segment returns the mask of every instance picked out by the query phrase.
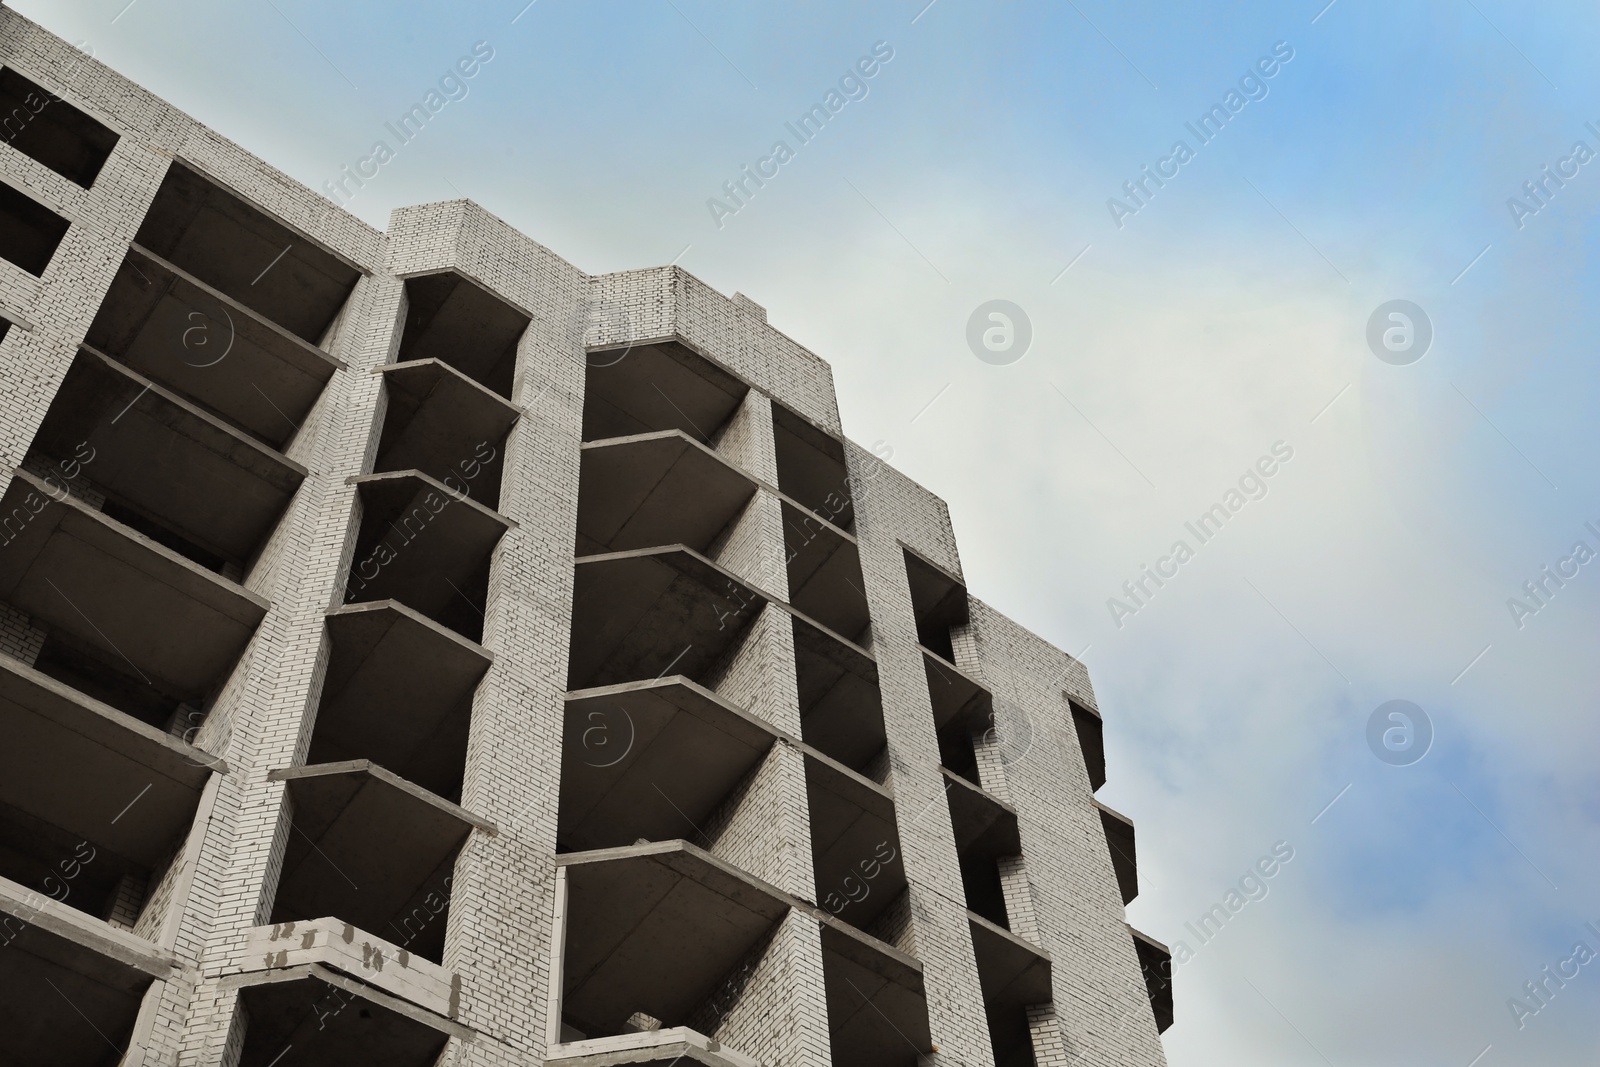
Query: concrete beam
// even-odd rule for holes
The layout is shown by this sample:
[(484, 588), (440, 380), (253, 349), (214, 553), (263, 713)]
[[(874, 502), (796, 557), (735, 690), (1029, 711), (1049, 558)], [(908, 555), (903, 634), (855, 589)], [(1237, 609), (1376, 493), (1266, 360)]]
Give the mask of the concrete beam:
[(685, 677), (673, 676), (577, 691), (566, 696), (558, 834), (561, 849), (586, 850), (628, 845), (638, 840), (660, 841), (693, 836), (745, 775), (761, 761), (780, 735), (762, 722)]
[(373, 372), (382, 376), (388, 400), (376, 462), (375, 471), (418, 470), (455, 487), (465, 486), (468, 494), (493, 509), (498, 507), (505, 438), (521, 414), (520, 408), (438, 358), (428, 358), (384, 365)]
[(1022, 851), (1017, 813), (1013, 807), (945, 768), (941, 768), (958, 852), (998, 857), (1019, 855)]
[(816, 897), (820, 906), (843, 922), (864, 929), (885, 910), (905, 887), (906, 881), (893, 797), (889, 790), (808, 747), (803, 749)]
[(802, 738), (811, 746), (855, 771), (865, 766), (884, 748), (883, 702), (876, 663), (867, 651), (798, 615), (792, 614), (799, 698), (802, 721)]
[(110, 664), (125, 665), (132, 674), (157, 679), (182, 698), (202, 698), (234, 663), (268, 610), (268, 601), (153, 542), (70, 497), (55, 499), (53, 489), (27, 472), (17, 471), (0, 502), (0, 534), (10, 538), (0, 546), (0, 599), (99, 651)]
[(0, 733), (7, 741), (0, 749), (0, 802), (99, 848), (105, 848), (148, 869), (155, 867), (190, 828), (209, 774), (228, 772), (224, 761), (76, 691), (11, 658), (0, 656)]
[(673, 544), (677, 543), (705, 553), (725, 528), (738, 517), (758, 489), (755, 480), (679, 429), (585, 443), (581, 452), (578, 522), (578, 553), (589, 554)]
[(344, 365), (337, 359), (156, 254), (134, 244), (119, 271), (86, 336), (86, 343), (192, 400), (278, 449), (291, 438), (335, 372)]
[[(445, 881), (473, 829), (494, 835), (494, 825), (362, 759), (344, 763), (273, 770), (268, 778), (286, 783), (293, 807), (294, 832), (289, 840), (272, 916), (275, 924), (330, 915), (366, 930), (394, 934), (404, 917), (449, 894)], [(409, 949), (425, 959), (436, 959), (443, 943), (443, 924), (434, 924)]]
[(968, 916), (975, 956), (986, 1010), (995, 1014), (1019, 1007), (1048, 1003), (1054, 999), (1051, 976), (1051, 960), (1048, 954), (1031, 943), (969, 910)]
[(34, 446), (53, 460), (82, 462), (85, 474), (95, 486), (210, 552), (239, 563), (247, 562), (271, 533), (306, 476), (307, 469), (130, 368), (86, 346), (79, 351), (34, 440)]
[(585, 442), (676, 429), (707, 445), (714, 444), (721, 428), (738, 408), (749, 386), (675, 339), (655, 343), (589, 350), (586, 376), (582, 436)]
[(255, 313), (308, 342), (318, 343), (347, 299), (362, 271), (355, 264), (328, 250), (182, 162), (173, 161), (134, 240), (253, 309)]
[(488, 650), (395, 601), (347, 605), (326, 615), (331, 651), (307, 759), (312, 765), (364, 758), (448, 800), (459, 799), (473, 694), (493, 660)]
[(1172, 957), (1168, 947), (1129, 925), (1128, 929), (1133, 939), (1136, 953), (1144, 979), (1158, 1033), (1163, 1032), (1174, 1023), (1174, 1006), (1172, 990)]
[(921, 647), (936, 730), (957, 729), (967, 730), (983, 728), (993, 721), (993, 697), (987, 687), (932, 650)]
[(1132, 820), (1095, 800), (1094, 807), (1098, 810), (1123, 902), (1125, 906), (1138, 895), (1135, 829)]
[(703, 680), (705, 671), (739, 640), (769, 598), (697, 552), (680, 545), (580, 557), (576, 560), (572, 633), (569, 660), (569, 688), (578, 689), (658, 677), (668, 672)]
[(870, 615), (861, 568), (859, 548), (854, 536), (785, 499), (782, 509), (790, 602), (798, 609), (858, 645), (866, 638), (870, 622)]
[(381, 473), (349, 478), (363, 501), (362, 520), (345, 596), (350, 603), (393, 599), (473, 639), (481, 633), (483, 603), (469, 598), (484, 595), (490, 558), (501, 537), (517, 523), (473, 500), (455, 493), (434, 478), (415, 470)]
[(433, 1067), (450, 1038), (473, 1043), (477, 1033), (464, 1026), (316, 963), (283, 969), (229, 976), (218, 984), (225, 989), (237, 989), (249, 1019), (238, 1067), (340, 1067), (361, 1063), (382, 1064), (386, 1067)]
[(516, 347), (531, 318), (471, 280), (451, 271), (408, 278), (406, 282), (407, 312), (397, 363), (436, 358), (455, 367), (468, 377), (506, 398), (511, 395)]

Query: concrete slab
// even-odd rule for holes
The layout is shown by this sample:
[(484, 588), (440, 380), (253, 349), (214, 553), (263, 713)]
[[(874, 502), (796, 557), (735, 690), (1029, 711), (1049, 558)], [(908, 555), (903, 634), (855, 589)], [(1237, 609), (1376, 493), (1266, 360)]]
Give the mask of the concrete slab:
[(1022, 1006), (1048, 1003), (1053, 1000), (1050, 956), (1035, 945), (969, 910), (968, 918), (986, 1011), (998, 1012)]
[(147, 869), (154, 867), (189, 830), (211, 772), (227, 773), (224, 761), (84, 695), (11, 658), (0, 656), (0, 735), (8, 739), (0, 749), (0, 802), (50, 825), (73, 838), (113, 852)]
[(866, 639), (870, 621), (858, 546), (854, 536), (785, 499), (782, 506), (790, 602), (798, 609), (858, 645)]
[(550, 1047), (544, 1067), (646, 1067), (653, 1064), (668, 1067), (678, 1063), (706, 1065), (710, 1067), (763, 1067), (760, 1062), (687, 1027), (674, 1027), (660, 1030), (567, 1042)]
[(713, 445), (722, 426), (737, 409), (748, 391), (748, 385), (677, 340), (665, 340), (654, 343), (592, 350), (588, 354), (582, 435), (585, 442), (676, 429), (704, 444)]
[(563, 1013), (580, 1031), (594, 1035), (618, 1033), (632, 1013), (644, 1011), (670, 1026), (679, 1025), (711, 997), (726, 974), (771, 931), (797, 901), (689, 843), (676, 841), (558, 856), (556, 862), (567, 869), (568, 896)]
[(85, 342), (277, 448), (285, 446), (341, 363), (320, 349), (138, 244), (131, 248), (88, 332)]
[(1106, 767), (1102, 718), (1098, 712), (1074, 700), (1069, 700), (1070, 710), (1092, 790), (1097, 790), (1106, 783)]
[(477, 1035), (466, 1027), (320, 965), (313, 964), (230, 977), (220, 984), (237, 989), (250, 1019), (239, 1067), (346, 1067), (351, 1064), (381, 1064), (385, 1067), (433, 1067), (450, 1037), (471, 1043)]
[(506, 437), (522, 410), (440, 359), (430, 358), (386, 365), (373, 372), (382, 375), (388, 401), (375, 468), (376, 472), (416, 469), (463, 491), (489, 508), (497, 509)]
[(479, 637), (490, 558), (502, 535), (517, 524), (468, 497), (454, 493), (439, 481), (417, 470), (380, 473), (351, 478), (363, 505), (361, 527), (346, 588), (347, 602), (396, 600), (472, 639)]
[(814, 425), (782, 405), (775, 402), (772, 406), (775, 435), (779, 490), (803, 507), (824, 517), (845, 531), (853, 530), (854, 511), (842, 440)]
[(1125, 905), (1137, 897), (1138, 893), (1135, 829), (1132, 820), (1095, 800), (1093, 805), (1098, 810), (1121, 895)]
[(488, 650), (395, 601), (346, 605), (326, 615), (331, 651), (307, 760), (313, 765), (365, 758), (450, 801), (459, 799), (473, 694), (493, 659)]
[(797, 615), (792, 617), (803, 739), (813, 747), (855, 771), (865, 767), (885, 745), (882, 698), (876, 663), (864, 649)]
[(719, 535), (743, 510), (758, 489), (755, 480), (680, 430), (673, 429), (585, 443), (581, 454), (578, 525), (578, 553), (588, 554), (674, 544), (706, 552)]
[(936, 730), (957, 729), (968, 730), (984, 728), (993, 721), (993, 698), (987, 687), (932, 650), (922, 646), (923, 657)]
[(134, 240), (313, 345), (320, 341), (362, 273), (356, 266), (320, 246), (179, 160), (173, 162)]
[(201, 698), (230, 669), (268, 610), (268, 601), (164, 548), (72, 498), (56, 499), (50, 486), (26, 472), (17, 471), (0, 504), (0, 590), (0, 599), (97, 651), (113, 664), (126, 664), (129, 674), (160, 681), (183, 698)]
[(531, 318), (460, 274), (445, 272), (406, 279), (407, 312), (397, 362), (438, 359), (455, 367), (468, 377), (505, 398), (511, 396), (516, 347)]
[(907, 885), (893, 799), (888, 789), (807, 747), (804, 760), (817, 904), (843, 922), (864, 929), (886, 909)]
[(681, 545), (580, 557), (576, 560), (572, 635), (569, 659), (569, 688), (578, 689), (660, 677), (669, 671), (689, 678), (703, 679), (705, 671), (741, 638), (768, 598), (697, 552)]
[[(364, 760), (273, 770), (268, 777), (286, 782), (293, 807), (293, 825), (271, 921), (279, 923), (331, 915), (365, 930), (395, 934), (403, 917), (426, 904), (430, 894), (448, 899), (446, 883), (457, 855), (474, 829), (493, 835), (494, 825)], [(437, 963), (443, 940), (442, 923), (435, 923), (408, 949)]]
[(941, 768), (958, 851), (996, 857), (1019, 855), (1022, 851), (1017, 813), (1012, 806), (945, 768)]
[(97, 487), (205, 549), (240, 564), (248, 561), (270, 534), (307, 475), (305, 468), (120, 362), (85, 346), (79, 350), (34, 440), (34, 448), (61, 462), (88, 455), (83, 472)]
[(1172, 956), (1166, 945), (1129, 926), (1129, 930), (1134, 942), (1136, 953), (1145, 982), (1158, 1032), (1163, 1032), (1171, 1026), (1174, 1020), (1174, 1006), (1172, 992)]
[(692, 837), (744, 776), (763, 759), (779, 736), (764, 723), (685, 677), (669, 677), (570, 692), (566, 698), (558, 835), (561, 850), (588, 850), (628, 845), (640, 839), (659, 841)]
[(176, 978), (179, 968), (171, 954), (55, 901), (30, 893), (8, 880), (0, 879), (0, 1034), (4, 1034), (0, 1060), (8, 1064), (60, 1067), (98, 1067), (118, 1061), (115, 1050), (127, 1049), (145, 991), (154, 980)]
[(922, 970), (916, 960), (840, 924), (824, 922), (822, 933), (825, 987), (833, 1067), (913, 1067), (927, 1061), (923, 1058), (933, 1051)]

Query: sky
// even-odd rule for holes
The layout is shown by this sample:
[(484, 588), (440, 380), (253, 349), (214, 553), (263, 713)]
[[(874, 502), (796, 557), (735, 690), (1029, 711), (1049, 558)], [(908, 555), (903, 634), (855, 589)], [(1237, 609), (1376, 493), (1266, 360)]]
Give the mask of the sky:
[[(1595, 448), (1600, 102), (1596, 5), (1475, 0), (1274, 3), (1141, 0), (981, 5), (968, 0), (721, 6), (700, 0), (318, 3), (313, 0), (10, 0), (12, 6), (315, 189), (335, 178), (481, 41), (493, 55), (346, 206), (379, 229), (396, 206), (467, 196), (590, 273), (678, 262), (712, 286), (762, 303), (772, 324), (832, 363), (847, 435), (893, 448), (893, 464), (948, 500), (970, 591), (1088, 663), (1106, 721), (1109, 779), (1099, 798), (1137, 822), (1141, 888), (1129, 921), (1178, 950), (1175, 1024), (1163, 1038), (1172, 1067), (1592, 1065), (1600, 1047), (1600, 954), (1600, 869), (1596, 632), (1600, 598), (1600, 485)], [(1292, 854), (1209, 941), (1188, 929), (1278, 847)], [(845, 103), (805, 144), (787, 129), (834, 90)], [(735, 202), (722, 191), (747, 165), (772, 175)], [(1535, 999), (1524, 987), (1547, 967), (1573, 975)], [(1219, 503), (1228, 518), (1203, 541), (1187, 527)]]

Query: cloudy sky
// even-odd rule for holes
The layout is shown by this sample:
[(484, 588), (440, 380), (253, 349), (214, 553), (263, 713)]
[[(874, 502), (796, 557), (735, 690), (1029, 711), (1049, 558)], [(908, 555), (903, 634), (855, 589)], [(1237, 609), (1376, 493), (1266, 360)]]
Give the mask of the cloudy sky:
[[(722, 292), (746, 292), (778, 327), (832, 362), (848, 434), (893, 445), (895, 464), (949, 500), (971, 591), (1088, 661), (1108, 724), (1110, 780), (1100, 797), (1138, 822), (1142, 888), (1129, 917), (1156, 937), (1194, 950), (1177, 975), (1177, 1023), (1164, 1039), (1172, 1065), (1589, 1065), (1600, 1050), (1600, 959), (1539, 1004), (1522, 985), (1600, 941), (1600, 814), (1596, 655), (1600, 488), (1595, 449), (1600, 99), (1595, 5), (1498, 0), (1249, 2), (1140, 0), (981, 5), (970, 0), (836, 0), (727, 11), (707, 0), (420, 2), (10, 0), (17, 8), (314, 188), (335, 177), (481, 40), (494, 58), (348, 205), (379, 228), (396, 205), (468, 196), (590, 272), (679, 262)], [(1281, 840), (1295, 855), (1208, 945), (1185, 930)], [(1032, 331), (1027, 351), (978, 359), (967, 323), (991, 299), (1020, 307)], [(808, 144), (786, 130), (877, 48), (891, 54)], [(707, 203), (782, 140), (793, 153), (748, 199)], [(1418, 707), (1388, 738), (1369, 745), (1368, 722), (1391, 699)], [(1238, 508), (1204, 545), (1185, 526), (1217, 503)], [(1121, 590), (1149, 565), (1177, 572), (1134, 602)], [(1206, 142), (1192, 130), (1216, 105), (1228, 121)]]

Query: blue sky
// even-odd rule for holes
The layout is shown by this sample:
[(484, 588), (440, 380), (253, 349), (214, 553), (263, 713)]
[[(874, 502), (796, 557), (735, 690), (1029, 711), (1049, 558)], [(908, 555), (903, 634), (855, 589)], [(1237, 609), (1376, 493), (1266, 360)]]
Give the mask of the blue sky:
[[(590, 272), (678, 262), (721, 290), (748, 293), (780, 328), (833, 363), (847, 433), (893, 445), (894, 463), (949, 500), (971, 590), (1088, 662), (1107, 718), (1110, 780), (1100, 797), (1138, 822), (1143, 888), (1131, 921), (1170, 943), (1281, 839), (1296, 856), (1178, 975), (1172, 1065), (1432, 1065), (1589, 1064), (1600, 1040), (1600, 962), (1585, 968), (1519, 1031), (1505, 1001), (1570, 950), (1600, 913), (1595, 641), (1600, 562), (1588, 564), (1518, 629), (1506, 601), (1580, 539), (1600, 550), (1600, 480), (1591, 457), (1600, 376), (1593, 358), (1600, 157), (1584, 165), (1519, 227), (1506, 202), (1583, 142), (1600, 153), (1594, 5), (1467, 0), (1414, 3), (1033, 3), (995, 7), (954, 0), (721, 7), (697, 0), (472, 4), (15, 0), (12, 5), (314, 188), (354, 161), (477, 40), (495, 58), (348, 206), (380, 228), (394, 206), (467, 195)], [(881, 40), (894, 52), (855, 99), (719, 229), (705, 204)], [(1120, 629), (1106, 605), (1279, 440), (1294, 452), (1252, 500)], [(990, 298), (1019, 304), (1033, 325), (1030, 351), (1006, 367), (980, 362), (965, 344), (967, 316)], [(1436, 738), (1420, 763), (1389, 767), (1367, 748), (1367, 717), (1391, 698), (1424, 708)], [(1425, 357), (1405, 366), (1379, 361), (1365, 341), (1369, 315), (1396, 298), (1421, 306), (1435, 334)], [(1294, 52), (1253, 100), (1203, 147), (1185, 131), (1281, 41)], [(1106, 203), (1181, 137), (1196, 154), (1119, 229)]]

